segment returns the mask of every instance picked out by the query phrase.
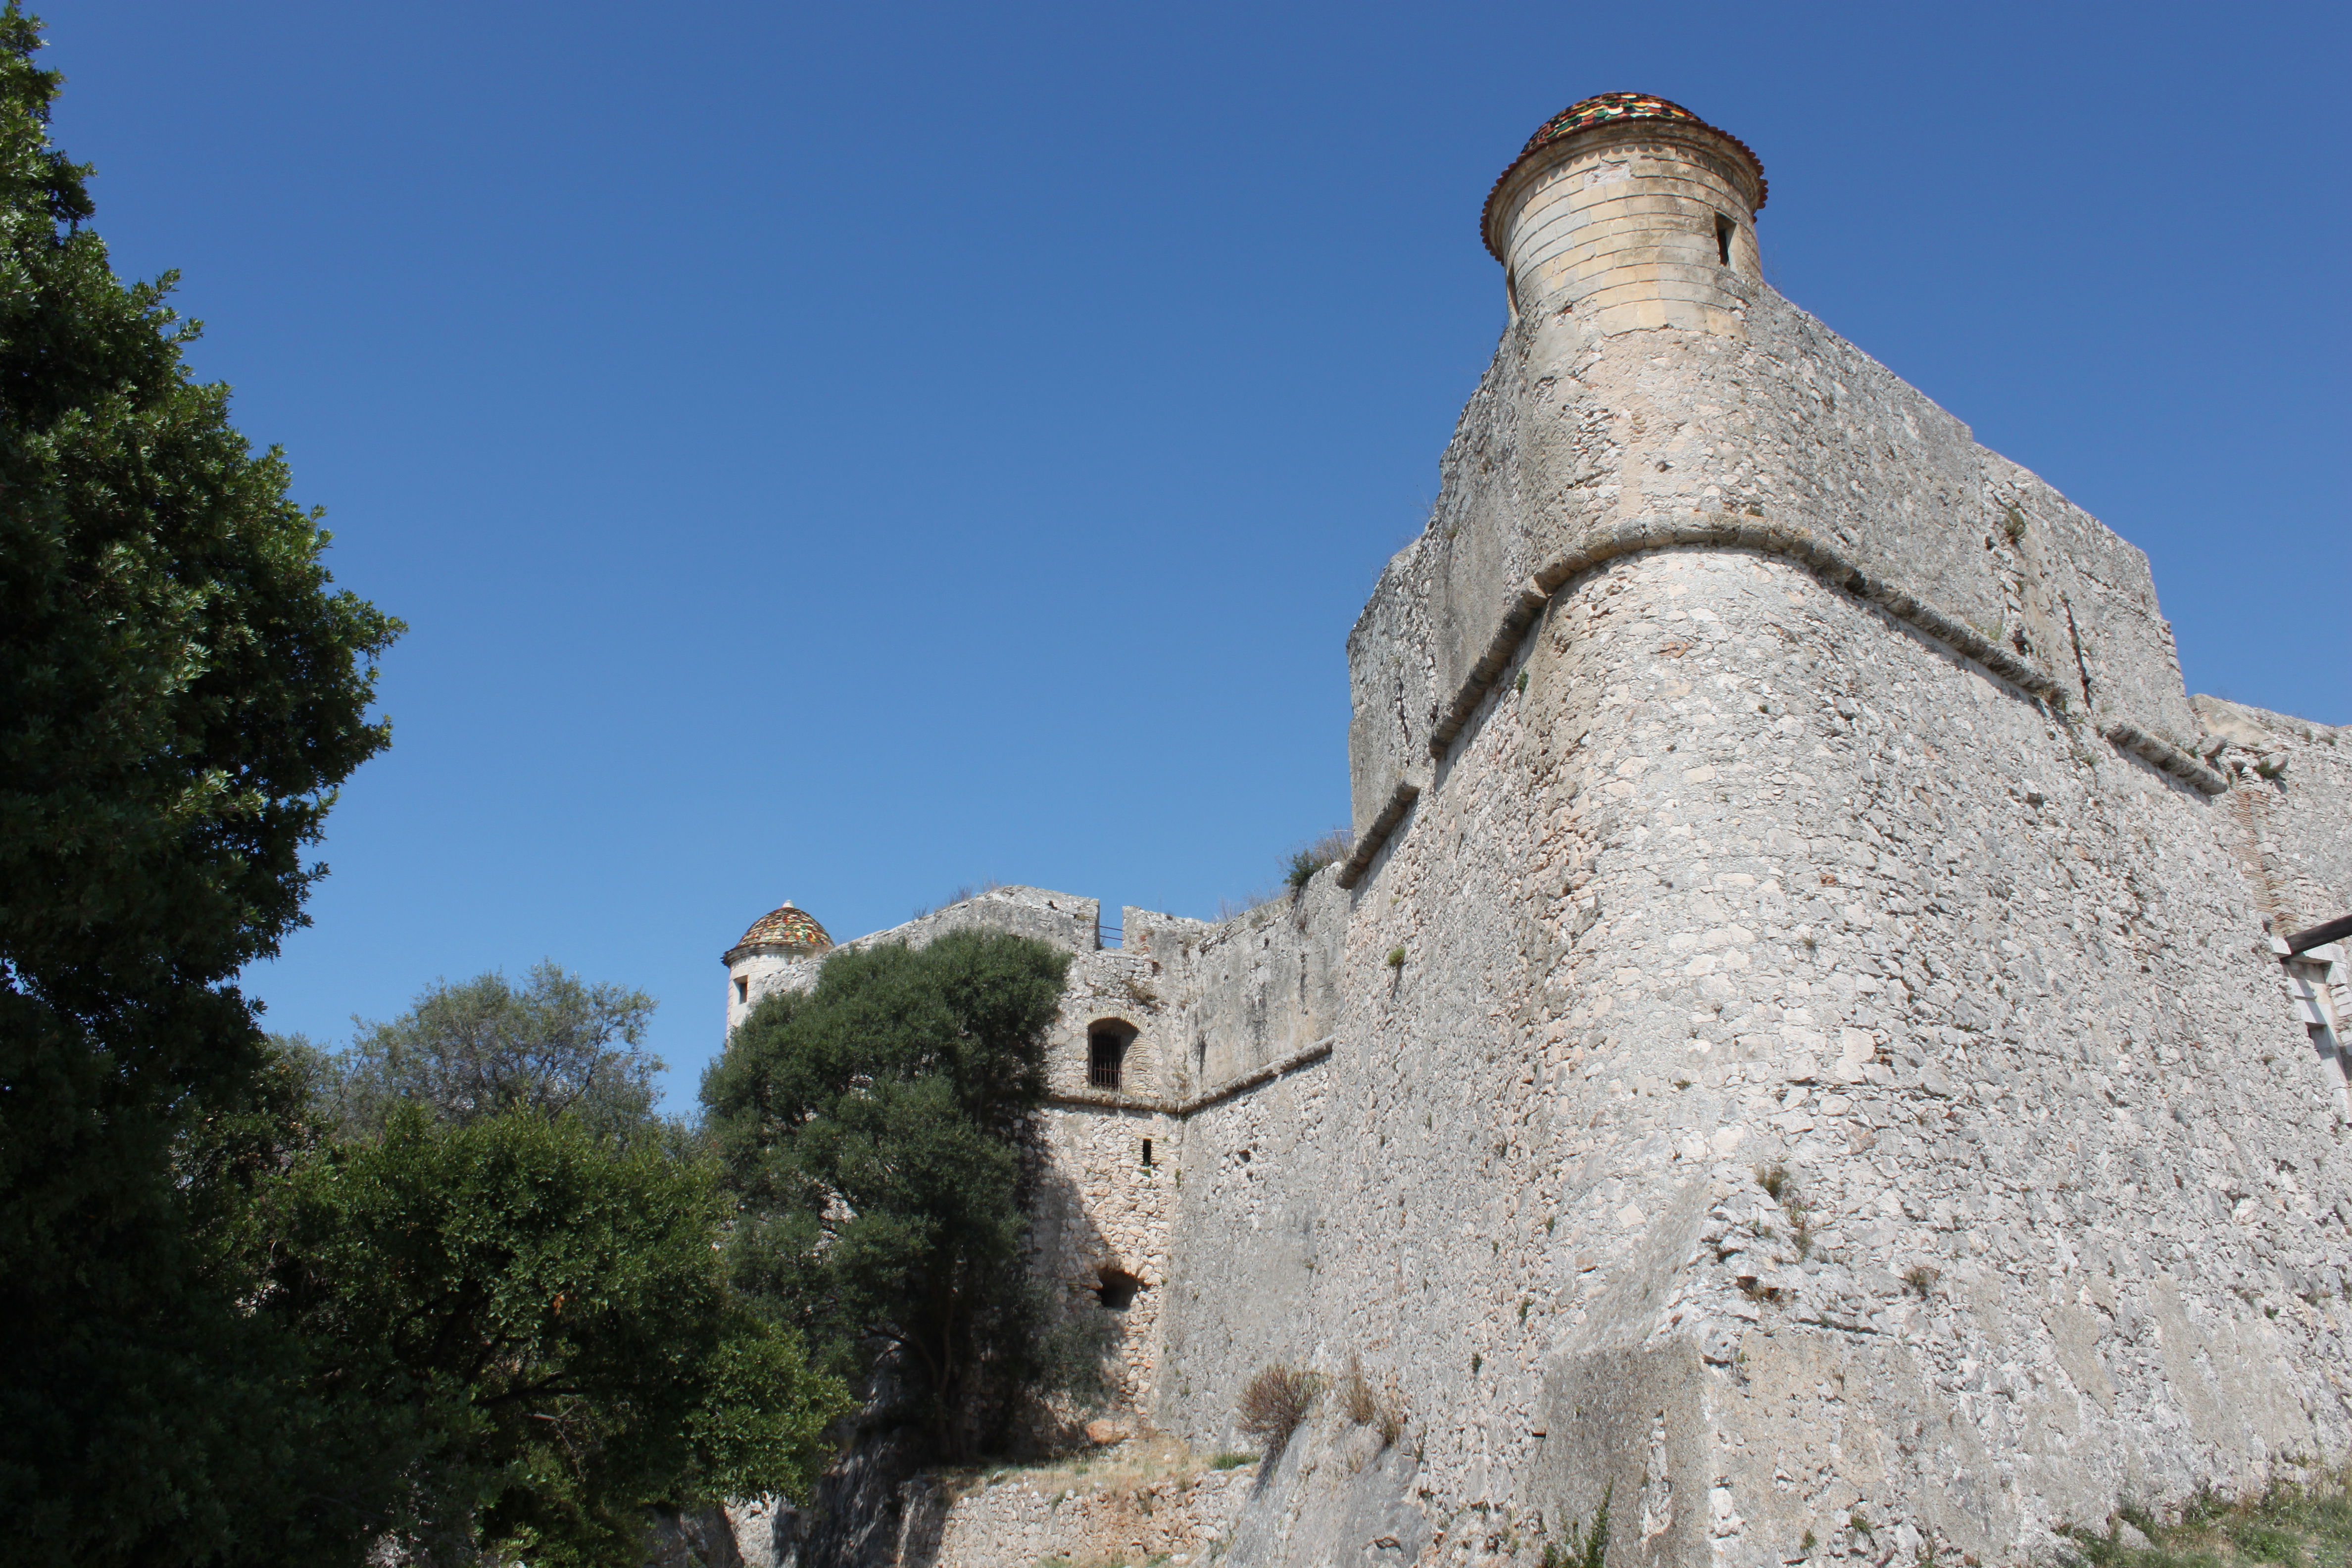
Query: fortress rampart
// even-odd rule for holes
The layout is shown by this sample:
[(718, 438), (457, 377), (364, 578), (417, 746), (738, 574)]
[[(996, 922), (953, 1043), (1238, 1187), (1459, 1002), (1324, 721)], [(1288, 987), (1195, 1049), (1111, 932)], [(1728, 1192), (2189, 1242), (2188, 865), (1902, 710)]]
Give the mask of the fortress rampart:
[[(1453, 1563), (1558, 1541), (1610, 1499), (1612, 1565), (1785, 1564), (1813, 1557), (2019, 1563), (2119, 1504), (2242, 1486), (2352, 1452), (2352, 1164), (2338, 1030), (2352, 999), (2339, 943), (2287, 954), (2286, 936), (2352, 910), (2352, 745), (2336, 730), (2186, 693), (2145, 556), (1760, 281), (1753, 220), (1765, 186), (1752, 153), (1670, 104), (1611, 94), (1551, 121), (1496, 187), (1485, 232), (1508, 273), (1515, 316), (1443, 459), (1444, 489), (1424, 534), (1391, 560), (1349, 637), (1354, 854), (1291, 897), (1218, 926), (1127, 910), (1123, 949), (1099, 950), (1091, 901), (1005, 889), (874, 940), (918, 940), (962, 920), (1054, 933), (1077, 954), (1056, 1052), (1037, 1265), (1076, 1302), (1115, 1273), (1133, 1282), (1119, 1351), (1137, 1416), (1206, 1448), (1228, 1447), (1240, 1387), (1271, 1360), (1339, 1371), (1355, 1357), (1410, 1413), (1403, 1442), (1341, 1463), (1331, 1431), (1295, 1441), (1234, 1527), (1232, 1562)], [(1134, 1030), (1116, 1091), (1087, 1081), (1103, 1021)]]

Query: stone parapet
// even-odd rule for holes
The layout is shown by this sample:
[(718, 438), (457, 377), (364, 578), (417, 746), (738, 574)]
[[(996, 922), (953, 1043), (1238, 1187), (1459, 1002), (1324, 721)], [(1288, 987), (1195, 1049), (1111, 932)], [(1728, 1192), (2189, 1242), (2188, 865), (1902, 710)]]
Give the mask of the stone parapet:
[(1778, 551), (1830, 573), (2033, 695), (2189, 752), (2198, 731), (2144, 556), (2025, 470), (1974, 445), (1965, 426), (1759, 283), (1740, 339), (1674, 328), (1632, 335), (1601, 332), (1574, 310), (1524, 313), (1507, 331), (1441, 464), (1444, 485), (1427, 531), (1390, 563), (1350, 637), (1352, 816), (1360, 844), (1404, 786), (1426, 787), (1431, 747), (1450, 742), (1537, 607), (1564, 579), (1627, 549), (1710, 543)]

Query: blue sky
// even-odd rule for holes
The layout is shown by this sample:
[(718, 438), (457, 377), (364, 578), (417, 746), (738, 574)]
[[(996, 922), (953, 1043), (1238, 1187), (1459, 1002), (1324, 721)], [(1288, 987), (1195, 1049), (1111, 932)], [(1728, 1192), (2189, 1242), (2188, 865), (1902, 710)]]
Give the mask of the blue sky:
[(337, 577), (410, 623), (381, 681), (396, 740), (344, 790), (310, 927), (247, 978), (272, 1026), (338, 1040), (431, 983), (541, 959), (652, 991), (677, 1107), (719, 1041), (723, 948), (787, 896), (847, 937), (989, 877), (1199, 915), (1274, 882), (1285, 850), (1346, 818), (1344, 636), (1383, 560), (1421, 528), (1444, 442), (1503, 324), (1502, 286), (1475, 232), (1486, 188), (1542, 118), (1592, 91), (1661, 92), (1747, 140), (1772, 180), (1759, 234), (1775, 285), (2148, 552), (2193, 689), (2352, 723), (2346, 650), (2347, 159), (2341, 5), (935, 5), (131, 3), (48, 6), (61, 145), (98, 167), (99, 225), (125, 274), (180, 268), (201, 374), (232, 383), (241, 427), (289, 451), (299, 499), (329, 508)]

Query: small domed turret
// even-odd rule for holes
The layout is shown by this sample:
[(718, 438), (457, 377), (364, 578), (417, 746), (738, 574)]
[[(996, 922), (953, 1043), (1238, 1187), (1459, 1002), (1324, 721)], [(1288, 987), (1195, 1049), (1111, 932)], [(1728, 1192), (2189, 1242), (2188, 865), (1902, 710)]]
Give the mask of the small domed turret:
[(1679, 327), (1741, 335), (1748, 290), (1761, 276), (1753, 222), (1768, 194), (1762, 165), (1747, 145), (1668, 100), (1643, 93), (1607, 93), (1580, 101), (1543, 123), (1491, 191), (1481, 221), (1486, 247), (1505, 265), (1513, 311), (1568, 308), (1605, 333), (1646, 327)]
[(727, 1027), (730, 1032), (783, 974), (806, 959), (822, 954), (835, 945), (822, 924), (788, 900), (752, 924), (740, 940), (721, 957), (729, 971)]

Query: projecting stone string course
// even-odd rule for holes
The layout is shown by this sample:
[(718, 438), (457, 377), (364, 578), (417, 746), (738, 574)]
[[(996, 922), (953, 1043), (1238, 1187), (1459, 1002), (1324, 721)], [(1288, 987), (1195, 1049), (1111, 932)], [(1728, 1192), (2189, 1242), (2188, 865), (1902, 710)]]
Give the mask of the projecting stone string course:
[[(1612, 93), (1549, 121), (1495, 188), (1483, 220), (1513, 316), (1453, 438), (1428, 530), (1391, 560), (1349, 637), (1352, 850), (1294, 894), (1216, 925), (1127, 908), (1110, 949), (1094, 900), (1001, 888), (860, 942), (922, 942), (966, 925), (1026, 932), (1073, 953), (1036, 1138), (1031, 1265), (1064, 1308), (1111, 1322), (1109, 1425), (1207, 1455), (1237, 1447), (1241, 1390), (1274, 1362), (1318, 1371), (1331, 1388), (1276, 1460), (1154, 1513), (1015, 1486), (909, 1492), (896, 1540), (907, 1563), (1118, 1563), (1528, 1564), (1574, 1542), (1607, 1502), (1611, 1568), (1785, 1568), (1795, 1563), (2028, 1564), (2117, 1506), (2256, 1486), (2352, 1455), (2352, 1099), (2341, 1043), (2352, 974), (2335, 921), (2352, 912), (2352, 742), (2344, 731), (2187, 692), (2145, 556), (1764, 283), (1755, 226), (1762, 167), (1740, 143), (1664, 100)], [(829, 938), (781, 910), (729, 952), (730, 1026), (765, 992), (813, 983)]]

